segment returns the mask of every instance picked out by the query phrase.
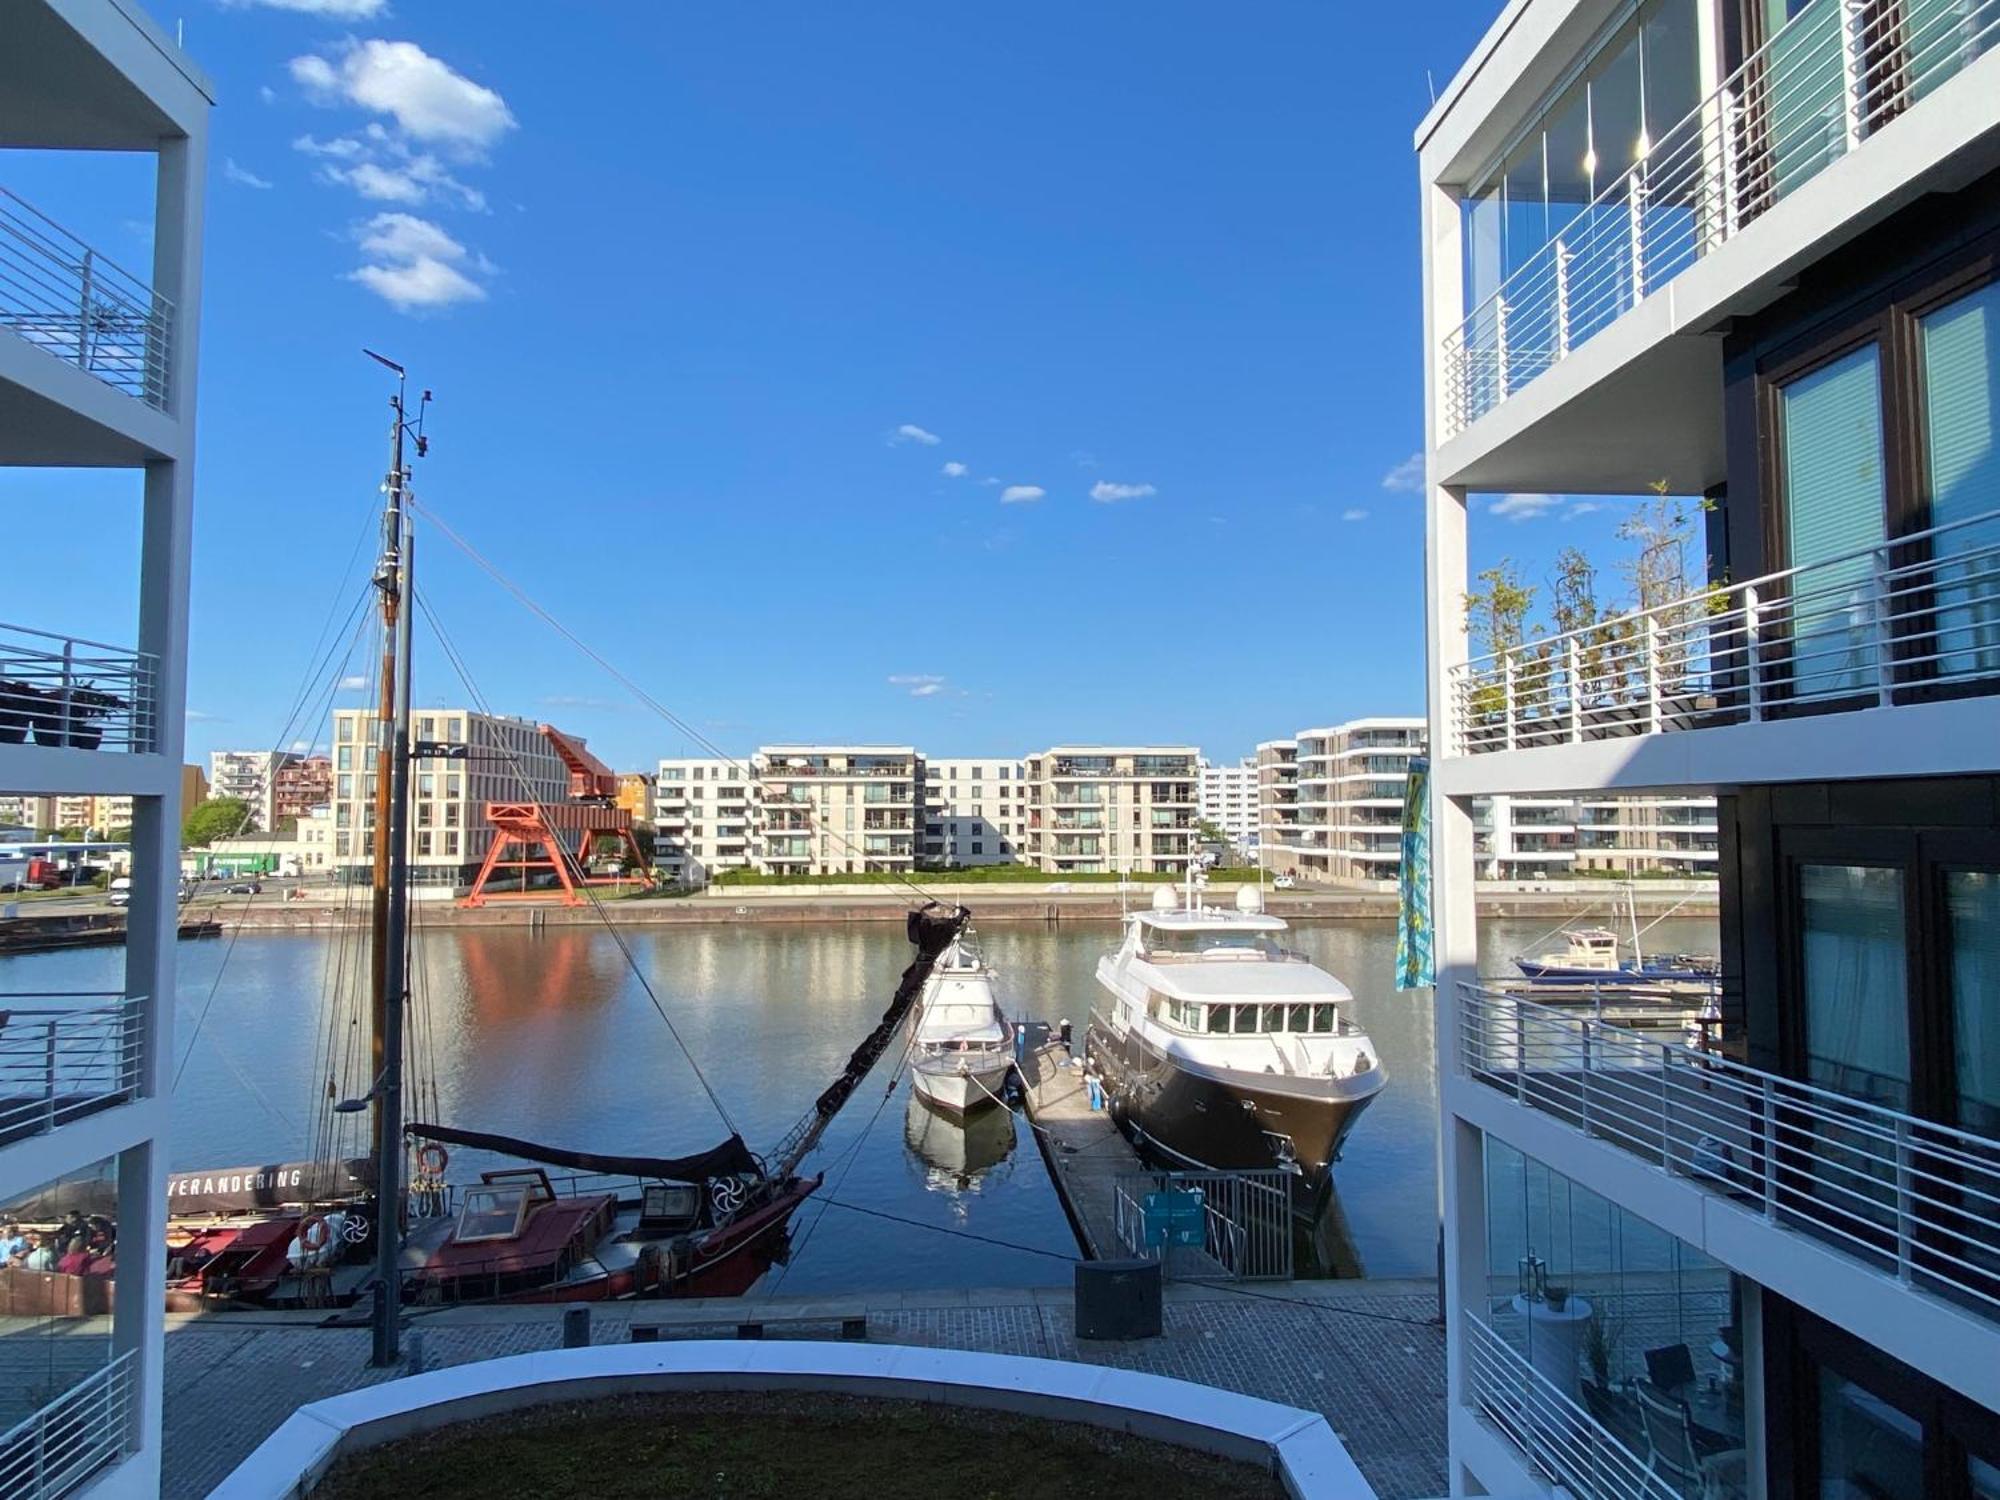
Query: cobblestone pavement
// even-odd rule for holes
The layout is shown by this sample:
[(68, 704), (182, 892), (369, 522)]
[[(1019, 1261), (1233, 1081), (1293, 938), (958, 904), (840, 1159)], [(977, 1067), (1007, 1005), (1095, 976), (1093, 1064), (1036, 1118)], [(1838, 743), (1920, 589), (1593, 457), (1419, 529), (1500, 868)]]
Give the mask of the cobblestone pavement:
[[(871, 1341), (977, 1350), (1107, 1364), (1197, 1382), (1321, 1411), (1383, 1500), (1413, 1500), (1445, 1492), (1444, 1341), (1429, 1283), (1267, 1283), (1236, 1289), (1170, 1286), (1162, 1338), (1132, 1343), (1077, 1342), (1068, 1292), (994, 1291), (843, 1299), (869, 1307)], [(366, 1329), (328, 1329), (306, 1322), (254, 1321), (247, 1317), (170, 1320), (166, 1344), (164, 1494), (171, 1500), (203, 1495), (300, 1405), (404, 1373), (371, 1369)], [(455, 1309), (418, 1319), (425, 1365), (435, 1367), (552, 1348), (561, 1343), (561, 1310), (552, 1308)], [(622, 1304), (592, 1309), (594, 1342), (625, 1342), (633, 1321), (662, 1324), (676, 1334), (731, 1338), (733, 1320), (755, 1307), (779, 1314), (786, 1303)], [(825, 1299), (796, 1299), (789, 1307), (801, 1310)]]

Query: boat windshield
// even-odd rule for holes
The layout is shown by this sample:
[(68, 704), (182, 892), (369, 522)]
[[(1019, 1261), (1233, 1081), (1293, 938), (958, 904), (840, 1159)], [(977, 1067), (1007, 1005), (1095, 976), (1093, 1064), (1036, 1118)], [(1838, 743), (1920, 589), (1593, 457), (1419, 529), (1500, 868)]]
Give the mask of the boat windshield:
[(940, 1038), (966, 1035), (994, 1029), (994, 1015), (991, 1006), (974, 1003), (936, 1003), (926, 1009), (923, 1016), (922, 1030), (925, 1035)]
[(527, 1184), (470, 1187), (464, 1192), (463, 1203), (454, 1239), (460, 1243), (513, 1238), (521, 1232), (529, 1206), (530, 1190)]
[(1143, 943), (1148, 957), (1197, 957), (1212, 953), (1276, 959), (1290, 956), (1278, 940), (1280, 934), (1267, 931), (1219, 928), (1167, 929), (1153, 928), (1145, 933)]
[(1218, 1035), (1280, 1033), (1335, 1035), (1346, 1029), (1336, 1004), (1328, 1002), (1259, 1003), (1239, 1002), (1196, 1002), (1162, 999), (1164, 1019), (1189, 1031)]

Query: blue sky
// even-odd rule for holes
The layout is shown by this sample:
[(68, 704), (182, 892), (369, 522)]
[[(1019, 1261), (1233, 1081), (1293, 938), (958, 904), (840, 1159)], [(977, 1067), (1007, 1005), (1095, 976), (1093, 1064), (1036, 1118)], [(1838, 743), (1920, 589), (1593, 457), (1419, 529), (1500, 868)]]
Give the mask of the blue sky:
[[(327, 605), (360, 577), (344, 570), (382, 474), (386, 384), (359, 348), (388, 351), (437, 393), (422, 498), (662, 702), (731, 752), (791, 737), (913, 741), (935, 754), (1020, 753), (1060, 739), (1189, 740), (1231, 757), (1263, 738), (1367, 712), (1421, 712), (1421, 504), (1405, 465), (1422, 441), (1414, 125), (1493, 15), (1491, 0), (1402, 9), (1281, 1), (1242, 11), (1187, 4), (429, 5), (358, 0), (185, 0), (186, 47), (216, 82), (203, 342), (189, 750), (275, 743)], [(494, 706), (571, 727), (621, 767), (695, 748), (519, 609), (433, 532), (421, 546), (424, 586)], [(70, 518), (41, 555), (51, 577), (115, 581), (130, 560), (137, 486), (126, 476), (14, 475), (8, 488)], [(137, 162), (10, 162), (10, 185), (127, 262), (143, 266), (148, 183)], [(1530, 500), (1480, 518), (1480, 555), (1510, 550), (1534, 577), (1560, 540), (1603, 543), (1612, 517)], [(106, 636), (88, 587), (52, 599), (25, 623)], [(421, 703), (465, 696), (422, 633)]]

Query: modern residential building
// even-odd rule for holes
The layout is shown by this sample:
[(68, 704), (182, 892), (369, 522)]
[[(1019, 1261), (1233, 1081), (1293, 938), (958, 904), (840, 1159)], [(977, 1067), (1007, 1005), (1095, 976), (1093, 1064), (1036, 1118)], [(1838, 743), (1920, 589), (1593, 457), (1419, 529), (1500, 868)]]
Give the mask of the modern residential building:
[(296, 758), (286, 752), (262, 750), (222, 750), (210, 752), (209, 778), (212, 797), (242, 800), (248, 805), (257, 830), (269, 831), (273, 825), (276, 782), (279, 770)]
[(1200, 761), (1198, 812), (1201, 821), (1219, 830), (1233, 849), (1248, 857), (1253, 857), (1260, 838), (1258, 789), (1259, 773), (1256, 757), (1249, 757), (1232, 766), (1214, 765), (1204, 757)]
[(761, 746), (751, 762), (760, 792), (753, 852), (756, 867), (765, 872), (809, 875), (914, 870), (925, 802), (922, 758), (912, 745), (796, 745)]
[(1112, 746), (1064, 745), (1028, 757), (1029, 803), (1026, 860), (1051, 873), (1183, 872), (1198, 847), (1199, 750), (1191, 746)]
[[(484, 815), (489, 801), (533, 801), (549, 806), (568, 798), (568, 769), (534, 720), (486, 714), (464, 708), (423, 708), (411, 714), (411, 741), (467, 745), (465, 759), (412, 761), (409, 874), (413, 884), (459, 885), (471, 882), (490, 847), (495, 833)], [(338, 879), (365, 880), (373, 864), (376, 811), (376, 717), (372, 710), (338, 710), (333, 717), (332, 865)]]
[(330, 806), (333, 795), (332, 757), (319, 755), (287, 755), (275, 768), (272, 778), (271, 819), (266, 828), (275, 829), (288, 819), (297, 820), (310, 815), (314, 809)]
[(1022, 852), (1028, 831), (1028, 790), (1026, 761), (1004, 757), (924, 758), (924, 800), (920, 863), (945, 868), (1026, 861)]
[(703, 757), (660, 760), (657, 768), (653, 802), (656, 866), (667, 881), (700, 885), (723, 870), (751, 867), (756, 843), (757, 787), (748, 758)]
[[(133, 882), (120, 972), (80, 993), (12, 997), (0, 1033), (9, 1057), (4, 1129), (0, 1129), (0, 1203), (90, 1201), (116, 1220), (115, 1271), (62, 1280), (63, 1294), (10, 1321), (0, 1360), (0, 1489), (44, 1500), (82, 1490), (108, 1497), (157, 1495), (160, 1485), (166, 1179), (175, 958), (206, 129), (213, 88), (164, 31), (126, 0), (9, 0), (0, 50), (0, 140), (8, 151), (73, 152), (93, 223), (139, 222), (151, 262), (121, 267), (126, 246), (85, 243), (11, 193), (0, 202), (0, 468), (91, 468), (129, 495), (137, 547), (131, 594), (101, 599), (109, 643), (59, 638), (35, 615), (38, 589), (11, 590), (0, 642), (0, 785), (26, 798), (131, 797)], [(123, 152), (149, 166), (150, 189), (130, 200), (88, 161), (97, 152)], [(11, 509), (13, 545), (31, 556), (36, 525), (65, 526), (64, 515), (18, 491)]]
[[(1452, 1494), (1747, 1497), (2000, 1496), (2000, 791), (2000, 281), (2000, 10), (1990, 0), (1884, 7), (1834, 0), (1739, 6), (1714, 0), (1512, 0), (1422, 124), (1433, 891)], [(1696, 799), (1715, 795), (1722, 1019), (1697, 1048), (1500, 992), (1479, 981), (1474, 810), (1487, 797), (1576, 805), (1594, 857), (1606, 797), (1662, 797), (1638, 841), (1670, 829), (1677, 853), (1707, 853)], [(1467, 637), (1468, 533), (1494, 492), (1641, 494), (1657, 488), (1701, 520), (1707, 575), (1651, 588), (1642, 611), (1500, 647)]]
[(1426, 722), (1419, 718), (1377, 717), (1299, 731), (1294, 738), (1259, 746), (1259, 799), (1259, 821), (1272, 831), (1262, 862), (1272, 870), (1314, 880), (1370, 882), (1395, 879), (1400, 867), (1402, 809), (1410, 759), (1423, 751)]
[(1295, 738), (1261, 742), (1256, 748), (1254, 758), (1257, 769), (1257, 816), (1259, 828), (1258, 859), (1262, 867), (1276, 869), (1275, 851), (1297, 840), (1299, 826), (1297, 744)]

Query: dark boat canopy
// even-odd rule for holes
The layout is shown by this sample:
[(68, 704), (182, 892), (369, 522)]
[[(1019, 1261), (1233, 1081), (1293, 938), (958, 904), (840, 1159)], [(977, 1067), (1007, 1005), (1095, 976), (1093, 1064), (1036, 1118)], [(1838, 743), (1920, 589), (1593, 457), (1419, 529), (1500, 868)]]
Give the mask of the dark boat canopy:
[(579, 1171), (696, 1182), (736, 1175), (762, 1176), (762, 1167), (738, 1134), (708, 1151), (688, 1157), (670, 1158), (612, 1155), (567, 1150), (507, 1136), (413, 1122), (405, 1127), (406, 1134), (425, 1140), (477, 1149)]

